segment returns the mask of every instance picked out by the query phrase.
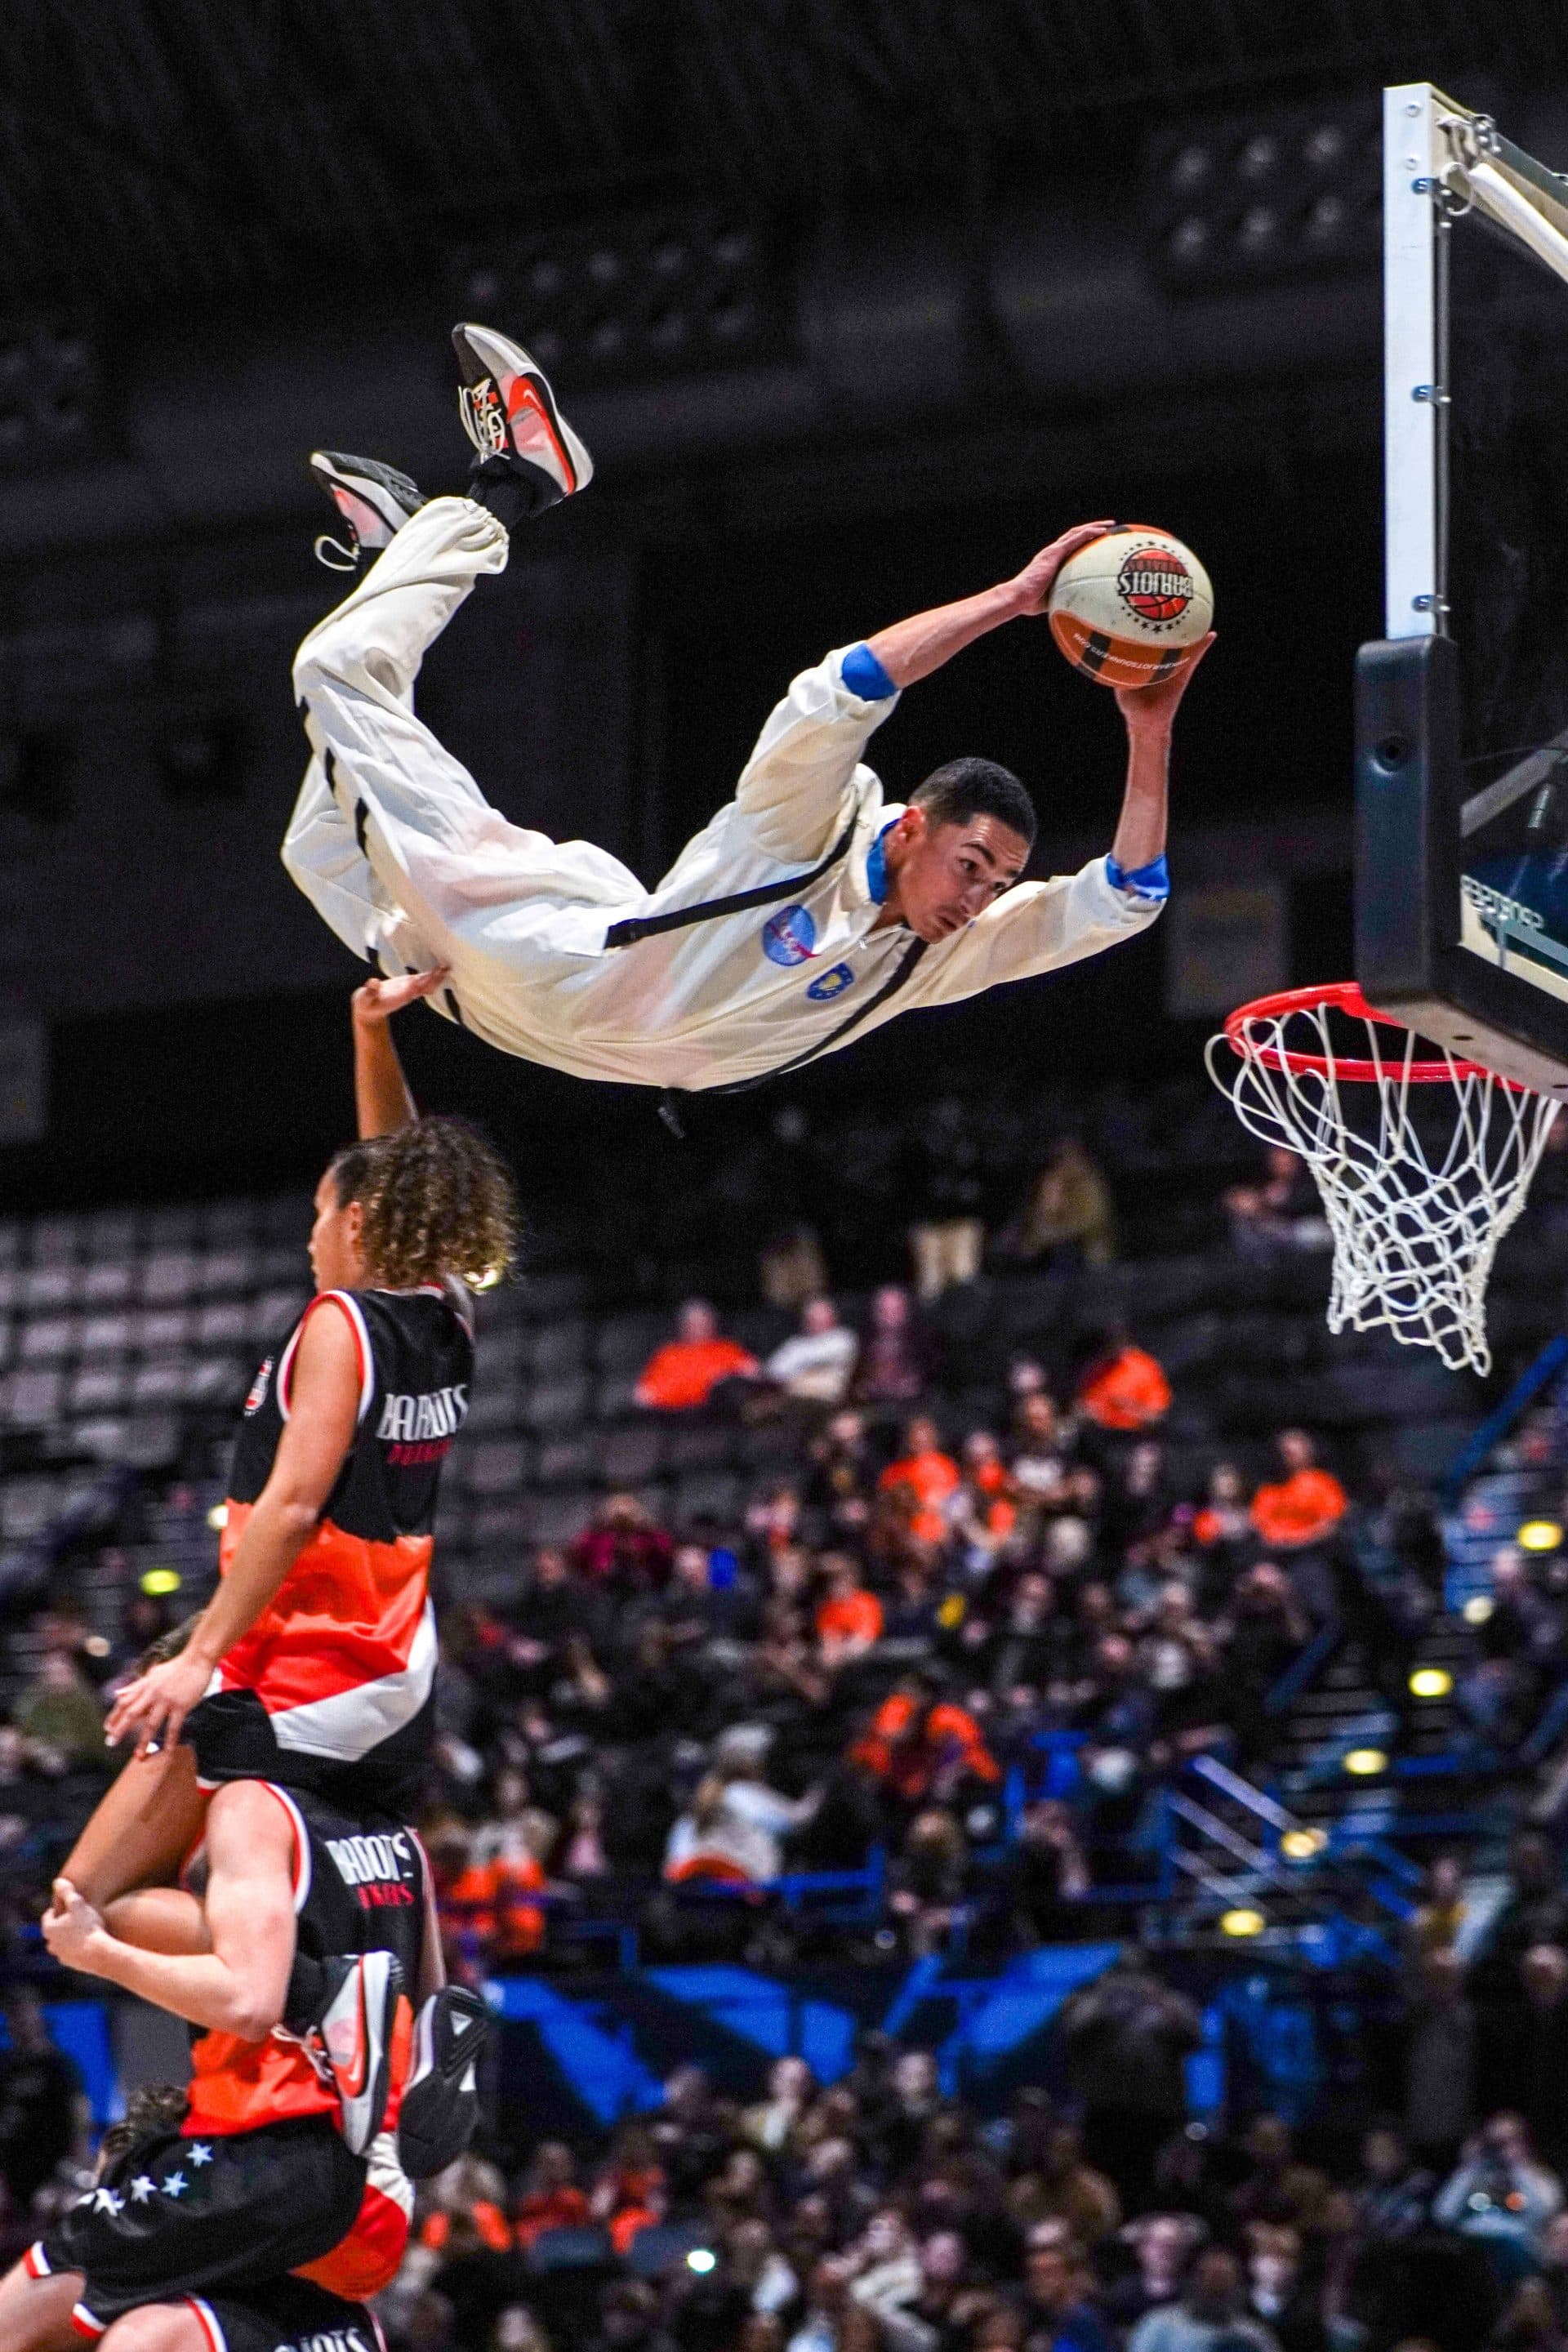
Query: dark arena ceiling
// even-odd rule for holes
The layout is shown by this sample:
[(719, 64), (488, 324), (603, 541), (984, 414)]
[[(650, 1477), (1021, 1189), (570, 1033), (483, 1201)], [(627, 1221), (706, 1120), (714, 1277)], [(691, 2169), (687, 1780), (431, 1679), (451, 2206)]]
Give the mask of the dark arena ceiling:
[(325, 278), (359, 285), (427, 278), (474, 234), (639, 199), (741, 202), (789, 213), (1007, 175), (1134, 163), (1142, 131), (1169, 111), (1482, 69), (1519, 86), (1560, 79), (1568, 56), (1568, 16), (1558, 0), (8, 0), (0, 26), (0, 303), (66, 302), (123, 314)]

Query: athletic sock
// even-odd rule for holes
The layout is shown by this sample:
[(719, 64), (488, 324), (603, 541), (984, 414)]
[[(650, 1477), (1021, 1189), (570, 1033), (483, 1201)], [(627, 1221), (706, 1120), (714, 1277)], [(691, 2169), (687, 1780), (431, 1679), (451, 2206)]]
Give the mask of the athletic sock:
[(510, 531), (521, 520), (537, 517), (562, 501), (564, 493), (545, 471), (522, 459), (494, 455), (476, 459), (471, 469), (470, 497), (489, 509)]

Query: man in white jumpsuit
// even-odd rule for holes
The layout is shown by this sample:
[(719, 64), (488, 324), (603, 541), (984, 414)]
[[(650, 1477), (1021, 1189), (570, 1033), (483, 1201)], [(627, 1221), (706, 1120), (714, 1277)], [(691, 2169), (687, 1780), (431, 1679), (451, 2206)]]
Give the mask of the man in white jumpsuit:
[(388, 972), (446, 967), (437, 1007), (500, 1049), (581, 1076), (697, 1092), (735, 1088), (801, 1066), (908, 1010), (952, 1002), (1092, 956), (1146, 929), (1163, 905), (1168, 756), (1172, 722), (1193, 665), (1141, 692), (1117, 694), (1130, 740), (1125, 795), (1111, 850), (1070, 877), (1018, 884), (1035, 835), (1031, 803), (1016, 777), (983, 759), (950, 762), (903, 803), (889, 801), (862, 754), (900, 693), (1002, 622), (1041, 614), (1060, 563), (1110, 524), (1068, 530), (997, 588), (888, 627), (798, 676), (764, 726), (735, 793), (652, 889), (591, 842), (557, 842), (503, 818), (414, 712), (413, 690), (422, 656), (479, 579), (506, 567), (510, 525), (586, 485), (593, 467), (527, 353), (488, 330), (457, 329), (464, 420), (479, 451), (472, 496), (424, 501), (407, 478), (368, 462), (320, 452), (312, 463), (358, 545), (384, 549), (357, 588), (305, 638), (293, 674), (313, 754), (282, 852), (287, 868), (343, 940)]

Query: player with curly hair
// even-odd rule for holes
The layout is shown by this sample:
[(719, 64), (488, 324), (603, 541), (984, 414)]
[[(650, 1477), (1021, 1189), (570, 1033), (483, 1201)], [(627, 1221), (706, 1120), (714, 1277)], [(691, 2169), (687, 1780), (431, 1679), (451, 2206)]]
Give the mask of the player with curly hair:
[(391, 1015), (443, 983), (440, 971), (362, 986), (353, 1000), (358, 1140), (337, 1154), (318, 1184), (310, 1253), (317, 1292), (282, 1349), (256, 1375), (237, 1440), (219, 1555), (220, 1582), (177, 1654), (150, 1664), (119, 1694), (105, 1727), (110, 1744), (133, 1743), (134, 1756), (84, 1832), (64, 1873), (99, 1907), (132, 1889), (165, 1883), (200, 1832), (206, 1793), (219, 1782), (253, 1779), (285, 1783), (343, 1808), (408, 1817), (423, 1774), (437, 1643), (428, 1589), (435, 1505), (442, 1463), (468, 1412), (473, 1358), (472, 1296), (506, 1274), (517, 1248), (518, 1211), (510, 1175), (481, 1134), (458, 1118), (418, 1116), (391, 1039)]
[(318, 1291), (284, 1347), (257, 1375), (237, 1443), (219, 1560), (221, 1581), (181, 1655), (150, 1670), (120, 1694), (105, 1727), (111, 1743), (134, 1738), (138, 1754), (184, 1737), (195, 1748), (202, 1779), (282, 1778), (341, 1796), (347, 1768), (381, 1766), (352, 1772), (356, 1801), (370, 1793), (396, 1813), (408, 1760), (417, 1764), (435, 1669), (436, 1634), (427, 1586), (439, 1467), (467, 1414), (474, 1350), (470, 1295), (507, 1272), (516, 1246), (516, 1204), (510, 1177), (484, 1138), (462, 1121), (417, 1116), (390, 1039), (389, 1014), (438, 982), (425, 974), (420, 984), (371, 982), (354, 995), (355, 1080), (362, 1137), (335, 1158), (317, 1186), (310, 1255)]

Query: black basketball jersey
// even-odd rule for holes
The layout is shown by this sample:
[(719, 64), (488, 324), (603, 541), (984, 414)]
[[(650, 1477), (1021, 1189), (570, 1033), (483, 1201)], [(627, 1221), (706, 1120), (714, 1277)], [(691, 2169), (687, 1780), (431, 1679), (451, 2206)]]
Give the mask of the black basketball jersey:
[(267, 1712), (279, 1749), (352, 1764), (412, 1722), (429, 1696), (436, 1659), (435, 1630), (426, 1591), (440, 1466), (467, 1413), (473, 1363), (472, 1321), (466, 1292), (432, 1286), (414, 1292), (326, 1291), (313, 1300), (276, 1362), (264, 1363), (249, 1395), (235, 1453), (219, 1566), (226, 1574), (252, 1508), (270, 1475), (290, 1407), (290, 1379), (301, 1335), (311, 1315), (340, 1311), (349, 1322), (358, 1350), (361, 1391), (356, 1435), (315, 1532), (294, 1563), (272, 1604), (221, 1662), (218, 1688), (254, 1693)]
[(459, 1286), (431, 1286), (411, 1292), (368, 1290), (321, 1292), (312, 1300), (277, 1360), (264, 1362), (247, 1398), (235, 1448), (229, 1485), (230, 1508), (253, 1504), (268, 1480), (289, 1410), (289, 1382), (300, 1341), (309, 1318), (331, 1302), (350, 1321), (360, 1362), (361, 1397), (356, 1440), (324, 1509), (323, 1519), (344, 1533), (378, 1544), (427, 1533), (433, 1518), (440, 1465), (466, 1416), (474, 1363), (471, 1306)]
[[(287, 1811), (293, 1830), (297, 1953), (311, 1961), (385, 1949), (398, 1958), (410, 1996), (418, 1984), (425, 1932), (428, 1864), (416, 1832), (386, 1817), (350, 1818), (300, 1790), (260, 1782)], [(279, 2032), (258, 2043), (231, 2034), (208, 2032), (195, 2042), (189, 2113), (183, 2127), (185, 2136), (247, 2131), (292, 2116), (335, 2113), (339, 2098), (296, 2038)]]

